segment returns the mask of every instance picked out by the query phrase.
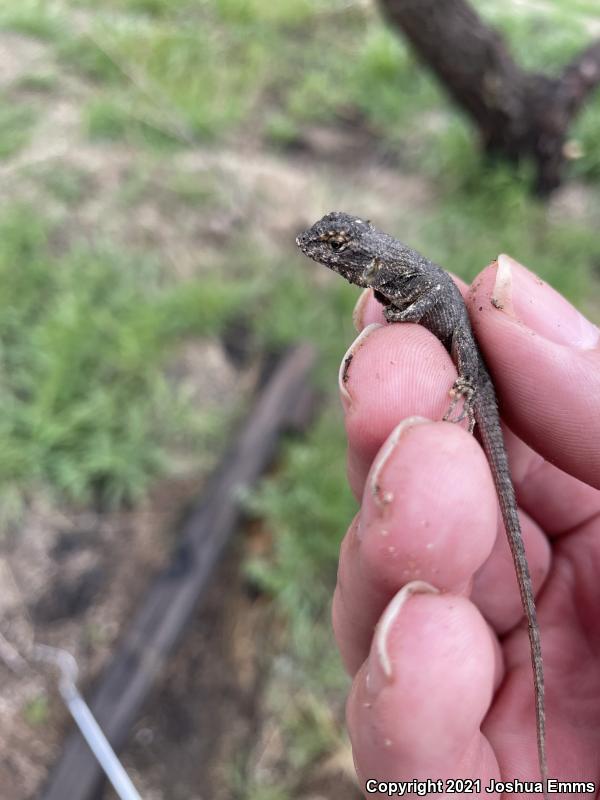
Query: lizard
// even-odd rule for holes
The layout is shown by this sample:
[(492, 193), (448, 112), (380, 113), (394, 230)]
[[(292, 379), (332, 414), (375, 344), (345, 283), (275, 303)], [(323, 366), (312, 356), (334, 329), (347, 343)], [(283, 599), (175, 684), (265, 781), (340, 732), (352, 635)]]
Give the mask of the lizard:
[[(471, 434), (477, 425), (482, 445), (490, 467), (512, 556), (528, 631), (534, 685), (538, 762), (545, 792), (548, 777), (546, 756), (544, 682), (541, 640), (531, 578), (524, 546), (513, 485), (501, 426), (494, 385), (476, 340), (463, 297), (452, 278), (443, 268), (361, 218), (342, 212), (330, 212), (297, 237), (296, 244), (304, 254), (339, 274), (351, 283), (374, 291), (375, 298), (383, 305), (383, 313), (387, 323), (410, 322), (420, 324), (436, 336), (450, 354), (459, 376), (450, 390), (451, 402), (443, 420), (458, 422), (466, 419)], [(462, 399), (462, 408), (456, 413), (456, 406)]]

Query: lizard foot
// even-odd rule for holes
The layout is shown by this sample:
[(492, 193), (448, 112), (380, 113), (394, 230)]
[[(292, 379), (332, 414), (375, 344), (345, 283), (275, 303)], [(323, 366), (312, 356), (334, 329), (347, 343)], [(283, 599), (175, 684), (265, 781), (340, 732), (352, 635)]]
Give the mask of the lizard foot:
[(401, 322), (403, 321), (403, 312), (393, 306), (386, 306), (383, 310), (384, 317), (388, 323)]
[[(463, 378), (459, 377), (453, 385), (449, 393), (452, 399), (447, 412), (443, 417), (443, 421), (449, 421), (454, 423), (458, 423), (466, 419), (468, 420), (468, 432), (473, 433), (475, 425), (475, 420), (473, 408), (473, 400), (475, 393), (475, 389), (471, 381), (467, 378)], [(463, 400), (463, 405), (458, 415), (454, 416), (455, 409), (461, 399)]]

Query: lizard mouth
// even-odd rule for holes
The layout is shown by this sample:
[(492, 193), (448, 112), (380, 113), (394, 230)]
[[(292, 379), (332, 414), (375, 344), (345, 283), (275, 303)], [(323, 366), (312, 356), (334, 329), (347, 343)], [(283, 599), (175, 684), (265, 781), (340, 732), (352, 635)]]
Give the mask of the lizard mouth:
[(309, 252), (310, 248), (310, 238), (307, 231), (305, 231), (296, 236), (295, 242), (298, 248), (306, 255), (312, 258), (312, 254)]

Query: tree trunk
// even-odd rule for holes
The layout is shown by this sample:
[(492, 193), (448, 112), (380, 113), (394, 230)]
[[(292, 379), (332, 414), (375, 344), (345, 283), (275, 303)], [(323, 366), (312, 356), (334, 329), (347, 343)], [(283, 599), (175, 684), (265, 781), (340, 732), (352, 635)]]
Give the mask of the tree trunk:
[(541, 194), (547, 194), (559, 185), (566, 156), (565, 145), (571, 123), (588, 95), (600, 83), (600, 41), (594, 42), (556, 77), (526, 72), (514, 61), (499, 33), (486, 25), (466, 0), (380, 0), (384, 13), (391, 22), (402, 30), (420, 59), (431, 69), (457, 104), (467, 112), (479, 128), (484, 149), (489, 154), (500, 155), (514, 162), (531, 156), (537, 168), (536, 189)]

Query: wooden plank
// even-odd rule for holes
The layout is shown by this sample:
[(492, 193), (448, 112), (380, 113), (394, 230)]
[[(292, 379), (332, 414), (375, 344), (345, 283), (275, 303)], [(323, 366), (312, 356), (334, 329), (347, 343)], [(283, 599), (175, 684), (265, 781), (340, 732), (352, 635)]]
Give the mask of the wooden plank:
[[(301, 345), (290, 351), (277, 364), (233, 445), (206, 486), (201, 497), (184, 522), (176, 551), (169, 566), (156, 578), (115, 655), (102, 677), (89, 705), (110, 743), (117, 751), (125, 743), (129, 730), (166, 660), (198, 605), (198, 601), (218, 559), (240, 520), (240, 491), (255, 483), (272, 459), (281, 433), (287, 428), (305, 423), (314, 406), (315, 396), (309, 388), (308, 378), (315, 356), (311, 346)], [(69, 736), (40, 800), (92, 800), (103, 780), (103, 773), (79, 732), (75, 730)]]

